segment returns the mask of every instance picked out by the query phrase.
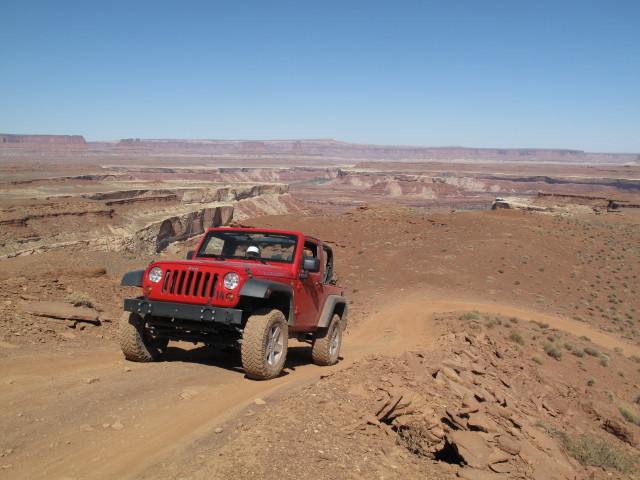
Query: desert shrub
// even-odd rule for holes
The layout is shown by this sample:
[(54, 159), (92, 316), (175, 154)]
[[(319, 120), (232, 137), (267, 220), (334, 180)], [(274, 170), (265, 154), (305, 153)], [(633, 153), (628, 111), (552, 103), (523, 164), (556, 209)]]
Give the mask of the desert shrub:
[(585, 355), (585, 353), (583, 349), (578, 347), (572, 347), (570, 350), (571, 354), (580, 358), (583, 358)]
[(624, 378), (625, 376), (625, 372), (621, 370), (620, 369), (617, 373), (620, 377)]
[(424, 428), (416, 425), (410, 425), (407, 427), (397, 428), (399, 443), (412, 453), (420, 457), (427, 457), (429, 453), (425, 446), (425, 435)]
[(587, 386), (591, 387), (596, 383), (595, 379), (591, 378), (587, 381)]
[(591, 340), (589, 337), (585, 336), (580, 336), (579, 338), (581, 339), (579, 340), (588, 341), (590, 342)]
[(605, 367), (608, 367), (610, 362), (610, 360), (608, 356), (604, 355), (600, 358), (600, 364)]
[(634, 411), (629, 408), (624, 406), (620, 406), (619, 409), (620, 412), (626, 420), (638, 426), (640, 426), (640, 416), (637, 415)]
[(636, 363), (640, 363), (640, 356), (636, 355), (632, 355), (628, 358), (630, 358), (630, 360)]
[(475, 312), (467, 312), (459, 316), (459, 319), (465, 321), (475, 320), (479, 320), (481, 317), (479, 313), (474, 311)]
[(595, 436), (588, 434), (573, 436), (561, 433), (560, 438), (562, 444), (568, 453), (580, 463), (584, 466), (590, 466), (604, 468), (612, 468), (625, 473), (632, 473), (636, 471), (638, 467), (638, 461), (635, 457), (624, 452), (611, 443), (605, 440), (601, 441)]
[(600, 353), (596, 348), (589, 346), (585, 347), (584, 348), (584, 352), (588, 355), (595, 357), (601, 356), (600, 355)]
[(498, 317), (492, 317), (487, 315), (485, 318), (486, 322), (487, 321), (486, 325), (488, 328), (492, 328), (497, 325), (502, 325), (502, 319)]
[(531, 322), (535, 324), (539, 327), (544, 329), (549, 328), (550, 325), (548, 323), (536, 321)]
[(624, 351), (621, 347), (616, 347), (615, 346), (614, 351), (617, 353), (621, 355), (625, 352)]
[(542, 359), (539, 355), (535, 354), (531, 357), (532, 362), (533, 361), (541, 365), (544, 363)]
[(524, 337), (523, 337), (522, 333), (516, 330), (511, 330), (509, 335), (509, 339), (521, 345), (524, 345), (525, 343)]
[(89, 296), (85, 294), (78, 292), (74, 292), (66, 297), (66, 301), (75, 306), (82, 306), (92, 308), (95, 306), (95, 301)]
[(517, 324), (519, 321), (520, 320), (516, 317), (512, 317), (508, 320), (512, 323), (513, 323)]
[(559, 346), (555, 344), (549, 343), (544, 343), (543, 346), (545, 353), (551, 357), (557, 360), (561, 360), (562, 356), (562, 352)]

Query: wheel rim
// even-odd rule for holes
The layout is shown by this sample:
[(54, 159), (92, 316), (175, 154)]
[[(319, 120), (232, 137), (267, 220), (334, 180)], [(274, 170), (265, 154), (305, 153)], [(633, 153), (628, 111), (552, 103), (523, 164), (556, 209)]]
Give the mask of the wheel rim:
[(340, 336), (339, 327), (336, 323), (333, 327), (330, 333), (329, 352), (330, 356), (333, 356), (337, 354), (340, 344)]
[(283, 334), (282, 330), (279, 325), (275, 325), (270, 328), (267, 345), (266, 352), (266, 361), (270, 366), (274, 366), (278, 364), (282, 356), (284, 348)]

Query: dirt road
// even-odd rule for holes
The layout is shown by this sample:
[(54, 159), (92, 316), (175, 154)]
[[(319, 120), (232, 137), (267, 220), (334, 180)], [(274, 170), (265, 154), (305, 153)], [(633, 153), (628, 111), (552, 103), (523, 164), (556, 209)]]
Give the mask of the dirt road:
[(70, 479), (153, 478), (149, 468), (180, 449), (192, 444), (204, 434), (221, 427), (254, 400), (302, 382), (311, 381), (321, 374), (347, 367), (354, 361), (372, 353), (395, 355), (427, 341), (435, 313), (475, 310), (549, 323), (553, 327), (590, 337), (594, 343), (610, 348), (621, 346), (630, 354), (640, 354), (640, 348), (620, 341), (578, 322), (499, 305), (426, 298), (414, 294), (406, 303), (392, 305), (365, 321), (346, 337), (343, 352), (344, 360), (335, 367), (317, 367), (309, 362), (309, 347), (292, 341), (285, 375), (268, 382), (258, 382), (246, 379), (241, 369), (239, 356), (231, 352), (217, 352), (204, 347), (193, 347), (187, 350), (169, 346), (165, 361), (152, 364), (126, 363), (115, 343), (98, 344), (89, 352), (79, 346), (61, 347), (55, 351), (46, 351), (42, 348), (14, 349), (0, 344), (0, 380), (3, 386), (0, 392), (2, 439), (0, 445), (0, 478), (22, 479), (31, 478)]

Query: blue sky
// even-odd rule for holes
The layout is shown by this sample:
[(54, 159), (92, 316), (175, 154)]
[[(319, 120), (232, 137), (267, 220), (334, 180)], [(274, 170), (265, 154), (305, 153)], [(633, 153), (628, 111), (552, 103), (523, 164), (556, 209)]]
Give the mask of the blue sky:
[(372, 144), (488, 147), (571, 148), (597, 152), (640, 152), (640, 0), (579, 1), (545, 0), (304, 1), (254, 0), (202, 1), (0, 0), (0, 133), (80, 134), (90, 141), (126, 138), (261, 139), (331, 138), (341, 141)]

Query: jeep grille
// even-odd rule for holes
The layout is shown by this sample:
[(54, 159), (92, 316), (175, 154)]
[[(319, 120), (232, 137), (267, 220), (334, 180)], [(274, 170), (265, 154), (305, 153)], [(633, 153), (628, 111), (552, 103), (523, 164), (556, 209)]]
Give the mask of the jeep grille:
[(217, 281), (219, 276), (217, 273), (206, 272), (189, 270), (185, 268), (175, 268), (166, 270), (162, 285), (162, 293), (166, 295), (173, 295), (185, 297), (208, 298), (213, 298), (215, 294)]

